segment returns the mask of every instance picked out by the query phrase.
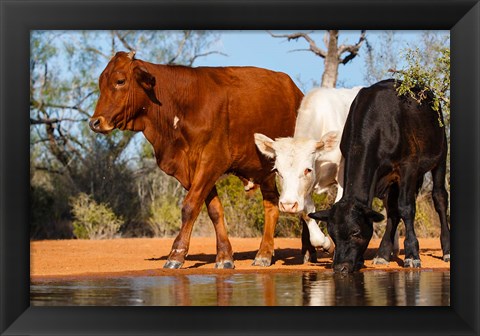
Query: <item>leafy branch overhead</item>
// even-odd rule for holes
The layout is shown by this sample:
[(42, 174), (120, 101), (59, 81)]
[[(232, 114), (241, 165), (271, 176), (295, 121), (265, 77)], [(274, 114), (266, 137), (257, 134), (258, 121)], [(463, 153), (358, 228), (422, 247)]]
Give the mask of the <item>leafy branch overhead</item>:
[(434, 93), (433, 102), (433, 108), (439, 115), (438, 121), (441, 126), (444, 126), (440, 119), (441, 105), (447, 118), (447, 122), (449, 125), (450, 97), (450, 48), (446, 47), (439, 47), (437, 51), (439, 56), (431, 62), (425, 63), (421, 62), (421, 51), (417, 48), (413, 49), (409, 49), (404, 52), (404, 57), (408, 65), (403, 70), (390, 69), (389, 71), (393, 73), (394, 77), (402, 81), (397, 89), (398, 93), (402, 95), (407, 94), (416, 100), (417, 102), (422, 103), (427, 97), (426, 90), (430, 90)]

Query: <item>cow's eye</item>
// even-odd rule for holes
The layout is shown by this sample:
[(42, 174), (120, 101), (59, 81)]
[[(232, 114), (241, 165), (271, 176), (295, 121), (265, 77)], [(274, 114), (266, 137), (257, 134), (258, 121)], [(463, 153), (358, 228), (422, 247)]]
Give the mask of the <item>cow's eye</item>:
[(125, 84), (126, 80), (124, 79), (120, 79), (116, 81), (116, 85), (119, 86), (123, 86)]
[(357, 231), (353, 231), (351, 234), (351, 236), (357, 238), (361, 238), (361, 231), (359, 230), (355, 230)]
[(312, 169), (308, 168), (307, 167), (304, 171), (304, 175), (306, 176), (310, 174), (312, 171)]

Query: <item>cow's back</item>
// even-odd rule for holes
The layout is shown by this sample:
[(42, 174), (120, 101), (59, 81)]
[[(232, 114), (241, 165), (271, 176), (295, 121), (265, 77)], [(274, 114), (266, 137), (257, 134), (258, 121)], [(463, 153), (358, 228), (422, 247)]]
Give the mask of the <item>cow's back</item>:
[[(363, 156), (362, 162), (378, 163), (379, 165), (386, 164), (390, 166), (398, 165), (402, 161), (416, 162), (419, 172), (426, 172), (430, 170), (444, 153), (446, 146), (445, 130), (438, 121), (439, 114), (432, 109), (431, 100), (418, 104), (412, 97), (405, 95), (399, 96), (396, 89), (395, 80), (385, 80), (361, 90), (352, 104), (345, 126), (340, 147), (347, 161)], [(354, 167), (360, 160), (356, 163), (352, 163)]]
[[(254, 133), (262, 133), (273, 138), (293, 136), (297, 111), (303, 95), (287, 74), (254, 67), (200, 67), (194, 68), (179, 66), (159, 66), (150, 64), (149, 70), (159, 78), (157, 88), (161, 103), (159, 115), (166, 120), (164, 130), (173, 134), (171, 142), (174, 145), (167, 154), (157, 156), (168, 163), (160, 165), (164, 171), (171, 171), (188, 188), (195, 170), (201, 157), (208, 157), (211, 165), (254, 181), (259, 184), (271, 173), (272, 163), (257, 151), (254, 141)], [(160, 141), (159, 150), (164, 152), (168, 149)]]
[[(228, 136), (229, 146), (233, 160), (232, 170), (246, 177), (258, 177), (250, 175), (264, 174), (267, 161), (258, 153), (254, 141), (254, 133), (261, 133), (273, 138), (293, 136), (297, 111), (303, 97), (302, 93), (287, 74), (253, 67), (230, 67), (226, 69), (233, 80), (231, 85), (226, 88), (228, 99)], [(269, 163), (267, 169), (271, 169)]]
[(294, 137), (301, 138), (308, 138), (320, 140), (323, 135), (331, 131), (335, 131), (342, 132), (349, 110), (351, 104), (361, 87), (356, 87), (351, 89), (321, 88), (317, 88), (310, 91), (304, 98), (299, 109), (294, 133)]

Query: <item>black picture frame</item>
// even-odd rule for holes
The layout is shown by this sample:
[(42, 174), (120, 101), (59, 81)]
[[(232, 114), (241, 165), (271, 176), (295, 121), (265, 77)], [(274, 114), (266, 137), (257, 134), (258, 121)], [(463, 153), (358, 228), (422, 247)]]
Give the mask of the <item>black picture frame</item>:
[[(5, 335), (135, 335), (192, 334), (273, 335), (346, 334), (479, 335), (479, 242), (480, 238), (479, 207), (479, 189), (480, 43), (480, 3), (471, 0), (391, 1), (360, 0), (318, 1), (307, 0), (217, 1), (186, 0), (172, 1), (94, 1), (52, 0), (48, 1), (0, 0), (0, 67), (0, 128), (0, 189), (0, 282), (0, 334)], [(351, 308), (329, 307), (273, 307), (269, 308), (231, 307), (29, 307), (29, 99), (29, 50), (30, 30), (71, 29), (114, 29), (281, 29), (285, 30), (320, 29), (446, 29), (451, 31), (452, 83), (451, 92), (452, 108), (451, 137), (451, 220), (452, 226), (451, 307), (361, 307)]]

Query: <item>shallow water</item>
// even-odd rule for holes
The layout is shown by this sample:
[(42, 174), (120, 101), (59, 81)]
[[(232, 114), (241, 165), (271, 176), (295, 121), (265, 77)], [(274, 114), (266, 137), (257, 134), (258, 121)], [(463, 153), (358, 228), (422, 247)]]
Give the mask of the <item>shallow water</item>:
[(36, 306), (191, 306), (216, 306), (220, 305), (237, 306), (357, 306), (450, 306), (450, 271), (417, 270), (388, 272), (382, 271), (371, 271), (345, 275), (323, 272), (269, 273), (247, 273), (199, 275), (160, 276), (154, 277), (122, 277), (105, 279), (55, 280), (31, 282), (30, 293), (31, 305)]

